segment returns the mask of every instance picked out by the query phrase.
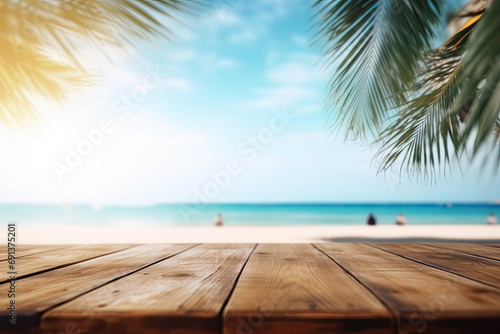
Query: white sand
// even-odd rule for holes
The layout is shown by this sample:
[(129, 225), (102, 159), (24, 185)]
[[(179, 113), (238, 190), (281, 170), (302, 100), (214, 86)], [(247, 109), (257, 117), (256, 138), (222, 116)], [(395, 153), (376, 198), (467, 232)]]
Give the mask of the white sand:
[(201, 226), (179, 227), (113, 227), (109, 226), (101, 227), (90, 226), (86, 227), (64, 226), (31, 227), (19, 225), (18, 229), (19, 243), (26, 244), (67, 244), (90, 243), (229, 243), (259, 242), (266, 243), (292, 243), (338, 241), (431, 241), (478, 242), (500, 242), (500, 226), (474, 225), (453, 226), (445, 225), (374, 226), (267, 226), (261, 227), (255, 226), (221, 227)]

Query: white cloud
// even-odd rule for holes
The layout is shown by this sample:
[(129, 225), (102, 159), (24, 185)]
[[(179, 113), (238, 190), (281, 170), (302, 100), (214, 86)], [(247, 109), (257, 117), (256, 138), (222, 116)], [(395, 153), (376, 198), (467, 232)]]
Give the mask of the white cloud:
[(268, 71), (266, 75), (268, 79), (275, 83), (282, 84), (286, 84), (301, 85), (313, 83), (318, 81), (321, 77), (320, 73), (311, 65), (293, 61), (282, 64)]
[(226, 27), (230, 27), (240, 25), (242, 21), (241, 17), (237, 15), (233, 7), (223, 5), (215, 9), (214, 15), (210, 16), (210, 21), (215, 25), (225, 26)]
[[(213, 6), (213, 11), (209, 11), (210, 14), (205, 16), (200, 25), (204, 31), (211, 32), (206, 41), (213, 43), (217, 43), (219, 38), (219, 33), (224, 32), (228, 32), (227, 41), (231, 43), (247, 43), (257, 40), (268, 32), (268, 25), (285, 16), (288, 12), (286, 3), (278, 1), (267, 1), (259, 3), (241, 0), (225, 0), (220, 1), (216, 1)], [(243, 10), (252, 14), (242, 15)]]
[(298, 52), (294, 52), (296, 53), (291, 53), (289, 56), (289, 61), (293, 61), (306, 63), (312, 65), (310, 66), (315, 66), (317, 65), (319, 60), (320, 60), (320, 55), (316, 53)]
[(272, 23), (283, 17), (287, 16), (289, 13), (290, 3), (289, 5), (290, 0), (275, 0), (271, 1), (267, 0), (260, 0), (252, 3), (257, 12), (254, 18), (256, 21), (262, 24), (267, 24)]
[(229, 42), (234, 43), (241, 43), (250, 42), (256, 40), (259, 36), (259, 35), (255, 30), (248, 28), (244, 28), (244, 29), (238, 32), (234, 33), (229, 36)]
[(202, 56), (200, 59), (200, 65), (205, 73), (210, 73), (222, 69), (228, 69), (233, 68), (237, 66), (237, 62), (233, 59), (225, 57), (219, 57), (216, 53), (212, 52)]
[(255, 21), (250, 20), (247, 22), (242, 22), (240, 30), (233, 33), (229, 36), (228, 41), (231, 43), (245, 43), (252, 42), (264, 36), (268, 33), (268, 28), (264, 25), (255, 22)]
[(321, 83), (323, 76), (316, 67), (316, 55), (304, 53), (295, 53), (288, 55), (285, 60), (283, 56), (279, 51), (269, 51), (267, 57), (267, 62), (270, 67), (265, 74), (266, 78), (274, 87), (259, 90), (256, 92), (259, 97), (249, 102), (243, 103), (243, 109), (261, 108), (266, 109), (270, 108), (293, 107), (295, 113), (306, 114), (321, 110), (320, 104), (321, 98), (318, 88)]
[(302, 107), (298, 110), (298, 113), (303, 114), (309, 114), (318, 112), (322, 111), (323, 107), (319, 104), (309, 104)]
[(291, 38), (292, 41), (296, 44), (301, 47), (305, 47), (309, 46), (309, 40), (307, 36), (303, 35), (292, 35)]
[(291, 134), (285, 134), (281, 140), (285, 143), (289, 145), (300, 145), (307, 146), (309, 142), (326, 141), (329, 135), (328, 131), (324, 129), (319, 129), (321, 130), (316, 130), (304, 132), (295, 133)]
[(202, 20), (200, 26), (205, 32), (208, 31), (212, 32), (214, 34), (218, 33), (221, 30), (226, 29), (233, 28), (242, 24), (242, 18), (233, 10), (224, 7), (222, 8), (217, 8), (210, 14), (205, 16)]
[[(194, 33), (197, 39), (202, 38), (204, 44), (215, 44), (219, 43), (220, 35), (221, 33), (231, 29), (232, 30), (237, 29), (243, 26), (243, 19), (238, 14), (235, 8), (225, 6), (222, 4), (220, 5), (214, 4), (213, 8), (206, 11), (207, 14), (200, 17), (191, 25), (196, 26)], [(184, 41), (189, 40), (180, 35), (179, 40)], [(191, 33), (187, 28), (185, 31)]]
[(176, 32), (175, 30), (175, 34), (174, 38), (179, 41), (194, 41), (199, 39), (199, 34), (195, 29), (188, 27), (183, 26), (185, 27), (179, 28)]
[(172, 61), (179, 62), (183, 62), (192, 60), (196, 58), (197, 57), (197, 53), (195, 51), (191, 50), (184, 50), (180, 49), (167, 53), (167, 58)]
[(164, 87), (173, 88), (177, 90), (186, 91), (191, 89), (192, 88), (192, 84), (187, 79), (179, 77), (170, 77), (163, 79), (161, 86)]
[(305, 100), (318, 99), (319, 95), (315, 89), (302, 87), (290, 86), (284, 86), (273, 88), (265, 89), (258, 92), (261, 97), (249, 102), (243, 104), (243, 109), (265, 109), (280, 108), (289, 106), (294, 107)]

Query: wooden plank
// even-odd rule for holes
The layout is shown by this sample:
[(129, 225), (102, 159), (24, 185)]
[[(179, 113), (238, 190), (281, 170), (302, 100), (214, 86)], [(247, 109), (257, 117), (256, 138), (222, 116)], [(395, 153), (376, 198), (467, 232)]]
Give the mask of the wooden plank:
[(310, 244), (259, 244), (245, 267), (223, 314), (224, 334), (261, 333), (289, 334), (304, 333), (391, 333), (391, 316), (385, 306), (366, 289), (326, 256)]
[[(26, 245), (22, 244), (20, 245), (16, 245), (15, 249), (16, 253), (15, 252), (16, 259), (19, 258), (35, 254), (38, 254), (51, 251), (62, 249), (66, 249), (75, 245)], [(2, 247), (0, 250), (0, 261), (7, 261), (8, 257), (7, 247)]]
[(497, 331), (500, 320), (500, 291), (495, 288), (437, 269), (413, 262), (367, 245), (333, 243), (316, 245), (377, 295), (395, 312), (399, 319), (399, 325), (396, 331), (411, 333), (441, 334), (456, 333), (493, 333)]
[(500, 248), (492, 247), (488, 245), (467, 243), (424, 243), (426, 245), (441, 249), (444, 248), (464, 253), (483, 257), (491, 259), (500, 261)]
[[(116, 279), (147, 266), (153, 263), (174, 255), (193, 246), (191, 245), (176, 244), (154, 245), (137, 246), (119, 252), (82, 262), (66, 267), (46, 272), (16, 281), (16, 292), (15, 299), (17, 315), (17, 328), (24, 332), (38, 325), (40, 318), (40, 313)], [(0, 305), (8, 305), (10, 301), (8, 294), (0, 294)], [(0, 332), (12, 330), (12, 326), (7, 325), (7, 321), (0, 321)], [(0, 318), (6, 319), (8, 311), (3, 307), (0, 311)], [(0, 291), (9, 291), (9, 283), (0, 284)]]
[(43, 315), (41, 326), (44, 332), (60, 333), (64, 331), (68, 323), (73, 324), (79, 333), (160, 333), (166, 331), (170, 333), (220, 333), (220, 313), (231, 291), (242, 268), (256, 245), (247, 244), (206, 244), (194, 248), (95, 290), (58, 307)]
[(500, 262), (450, 250), (444, 248), (438, 249), (429, 246), (409, 243), (405, 244), (383, 243), (371, 244), (373, 246), (431, 266), (447, 271), (500, 288)]
[[(15, 266), (18, 279), (26, 276), (53, 269), (73, 264), (119, 251), (128, 248), (132, 247), (132, 245), (109, 244), (110, 245), (85, 245), (71, 246), (66, 249), (59, 249), (38, 254), (27, 255), (16, 260)], [(4, 283), (8, 280), (2, 280), (0, 283)]]

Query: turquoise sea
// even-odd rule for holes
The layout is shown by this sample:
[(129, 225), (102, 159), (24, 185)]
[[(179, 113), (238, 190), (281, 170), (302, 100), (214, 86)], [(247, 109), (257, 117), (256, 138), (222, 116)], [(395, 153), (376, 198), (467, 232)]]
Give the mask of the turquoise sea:
[(216, 215), (221, 212), (227, 225), (364, 225), (369, 212), (374, 214), (378, 224), (393, 224), (397, 215), (403, 212), (409, 224), (421, 225), (444, 224), (449, 225), (472, 224), (485, 224), (487, 215), (491, 212), (500, 217), (500, 205), (481, 203), (468, 204), (464, 203), (404, 203), (370, 204), (310, 203), (306, 204), (284, 203), (282, 204), (204, 204), (196, 206), (192, 204), (163, 204), (148, 206), (106, 206), (99, 208), (84, 204), (68, 205), (44, 204), (0, 204), (0, 221), (7, 223), (13, 221), (21, 225), (51, 225), (55, 224), (74, 225), (106, 225), (129, 226), (168, 225), (211, 225)]

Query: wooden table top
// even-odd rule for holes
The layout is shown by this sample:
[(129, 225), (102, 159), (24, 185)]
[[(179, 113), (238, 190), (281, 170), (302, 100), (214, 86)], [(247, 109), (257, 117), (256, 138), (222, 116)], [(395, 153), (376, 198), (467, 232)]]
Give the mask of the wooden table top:
[(5, 263), (0, 288), (0, 333), (121, 333), (222, 333), (226, 334), (313, 333), (497, 333), (500, 326), (500, 245), (491, 244), (413, 243), (324, 243), (320, 244), (158, 244), (136, 245), (21, 245), (16, 248), (16, 265), (15, 300), (17, 325), (10, 325), (7, 320), (11, 298), (6, 293), (10, 287), (7, 250), (0, 251), (0, 262)]

